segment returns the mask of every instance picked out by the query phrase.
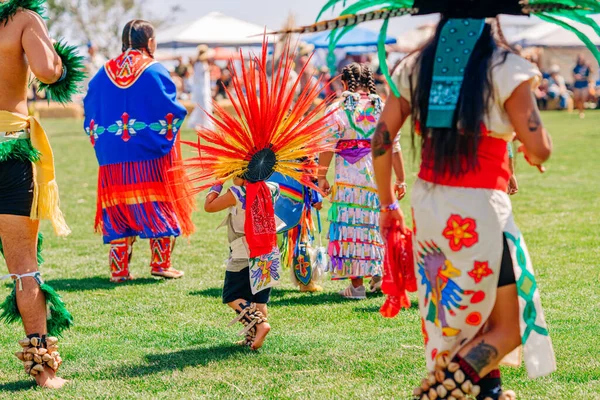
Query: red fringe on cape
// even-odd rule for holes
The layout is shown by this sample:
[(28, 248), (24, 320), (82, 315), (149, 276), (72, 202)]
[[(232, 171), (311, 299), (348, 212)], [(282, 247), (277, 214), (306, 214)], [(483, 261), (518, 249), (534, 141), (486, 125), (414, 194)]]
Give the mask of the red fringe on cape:
[[(167, 231), (171, 228), (179, 228), (183, 236), (189, 236), (194, 232), (195, 227), (192, 221), (192, 213), (196, 207), (191, 183), (183, 170), (174, 166), (182, 163), (180, 139), (178, 138), (170, 153), (160, 158), (146, 161), (120, 163), (99, 167), (97, 210), (95, 228), (98, 233), (107, 234), (103, 221), (103, 210), (107, 216), (112, 229), (117, 233), (122, 233), (128, 230), (143, 231), (145, 227), (155, 233)], [(141, 206), (141, 211), (134, 209), (133, 205)]]

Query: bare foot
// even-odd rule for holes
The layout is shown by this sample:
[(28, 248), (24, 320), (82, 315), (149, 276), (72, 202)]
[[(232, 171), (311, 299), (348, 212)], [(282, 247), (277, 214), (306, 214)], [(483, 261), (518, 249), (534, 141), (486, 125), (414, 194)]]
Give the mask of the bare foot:
[(49, 367), (45, 367), (45, 371), (36, 376), (36, 381), (39, 386), (44, 388), (53, 389), (59, 389), (63, 387), (68, 381), (56, 376), (55, 372)]
[(256, 336), (253, 343), (251, 347), (252, 350), (257, 350), (261, 348), (262, 347), (266, 337), (269, 333), (271, 329), (271, 325), (267, 322), (263, 322), (263, 323), (256, 326)]
[(516, 394), (514, 391), (510, 390), (504, 392), (503, 393), (500, 398), (502, 400), (516, 400)]

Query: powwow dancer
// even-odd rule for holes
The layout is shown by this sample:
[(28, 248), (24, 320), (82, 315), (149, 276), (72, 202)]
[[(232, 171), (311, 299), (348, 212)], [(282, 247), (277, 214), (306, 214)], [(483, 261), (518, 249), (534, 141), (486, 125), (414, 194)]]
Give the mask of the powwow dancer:
[(132, 279), (129, 268), (135, 237), (150, 239), (151, 259), (151, 275), (164, 278), (181, 278), (184, 273), (171, 266), (171, 255), (176, 236), (192, 234), (194, 227), (190, 217), (194, 207), (184, 172), (172, 169), (181, 160), (179, 131), (187, 112), (176, 100), (176, 89), (166, 69), (152, 58), (156, 48), (154, 29), (150, 23), (142, 20), (133, 20), (126, 24), (123, 33), (123, 53), (106, 64), (92, 80), (85, 101), (85, 129), (95, 150), (99, 165), (97, 210), (95, 229), (103, 234), (104, 244), (110, 244), (109, 260), (112, 282), (120, 282)]
[(60, 388), (67, 382), (55, 375), (62, 362), (58, 350), (58, 336), (72, 324), (72, 318), (57, 293), (43, 281), (37, 265), (41, 262), (41, 235), (39, 236), (39, 219), (51, 220), (55, 231), (60, 236), (67, 236), (70, 232), (59, 206), (59, 192), (55, 177), (53, 154), (47, 135), (37, 119), (27, 116), (27, 92), (30, 69), (40, 89), (46, 91), (49, 99), (63, 103), (69, 102), (83, 78), (81, 57), (76, 54), (75, 49), (61, 42), (52, 43), (41, 15), (45, 1), (37, 0), (0, 1), (0, 72), (0, 250), (3, 254), (10, 274), (1, 279), (13, 278), (15, 282), (14, 290), (0, 306), (0, 318), (8, 323), (22, 321), (27, 337), (19, 342), (23, 349), (15, 355), (24, 363), (26, 373), (34, 377), (39, 387)]
[[(380, 290), (384, 252), (384, 243), (379, 230), (379, 203), (374, 175), (371, 152), (372, 140), (376, 132), (376, 123), (383, 109), (384, 103), (377, 93), (371, 69), (366, 65), (352, 63), (342, 70), (342, 80), (346, 90), (341, 101), (334, 103), (329, 109), (332, 113), (328, 120), (331, 138), (337, 147), (334, 185), (332, 190), (326, 176), (333, 156), (332, 152), (322, 154), (319, 161), (322, 168), (320, 172), (319, 183), (320, 189), (328, 194), (332, 193), (332, 205), (329, 215), (330, 226), (329, 233), (329, 252), (333, 280), (351, 279), (351, 284), (339, 294), (350, 299), (366, 299), (366, 290), (363, 284), (363, 278), (371, 278), (371, 291)], [(405, 191), (404, 172), (398, 136), (395, 146), (395, 165), (398, 178), (398, 187)]]
[[(548, 374), (557, 368), (540, 301), (540, 296), (524, 240), (515, 224), (507, 192), (509, 176), (507, 142), (512, 140), (515, 132), (527, 160), (542, 170), (541, 164), (551, 155), (551, 141), (544, 129), (531, 90), (539, 78), (539, 71), (525, 60), (499, 47), (485, 18), (501, 14), (534, 15), (575, 32), (600, 61), (600, 52), (586, 36), (568, 23), (572, 20), (600, 29), (588, 15), (600, 12), (600, 3), (596, 1), (575, 2), (562, 0), (496, 1), (377, 0), (350, 4), (338, 19), (298, 29), (299, 33), (353, 26), (366, 20), (385, 19), (381, 37), (385, 39), (389, 18), (408, 14), (421, 15), (439, 12), (443, 15), (434, 39), (402, 63), (394, 80), (389, 79), (395, 95), (390, 98), (380, 120), (378, 132), (380, 145), (374, 148), (376, 176), (382, 205), (389, 212), (382, 215), (382, 230), (405, 218), (392, 198), (391, 177), (393, 140), (406, 118), (412, 116), (413, 130), (421, 134), (423, 162), (412, 200), (415, 224), (415, 253), (418, 265), (419, 296), (429, 375), (413, 393), (417, 399), (458, 399), (468, 395), (483, 399), (514, 399), (513, 392), (502, 393), (498, 364), (503, 360), (518, 363), (515, 350), (522, 344), (524, 359), (531, 379)], [(361, 14), (356, 13), (379, 5), (386, 8)], [(333, 33), (334, 43), (350, 29)], [(329, 2), (324, 11), (338, 3), (334, 0)]]
[[(215, 103), (214, 130), (200, 127), (198, 131), (199, 142), (188, 144), (198, 150), (199, 156), (185, 161), (192, 180), (198, 184), (198, 192), (213, 186), (207, 197), (205, 209), (211, 213), (229, 208), (228, 224), (231, 257), (228, 263), (222, 300), (239, 314), (233, 323), (240, 321), (245, 327), (241, 334), (247, 337), (242, 343), (255, 350), (261, 347), (270, 329), (267, 320), (267, 305), (270, 289), (281, 279), (281, 263), (276, 234), (277, 224), (273, 201), (278, 191), (277, 186), (266, 182), (275, 171), (316, 190), (315, 180), (318, 167), (313, 161), (320, 152), (332, 150), (325, 140), (327, 128), (324, 122), (326, 116), (319, 116), (325, 108), (325, 103), (313, 108), (313, 103), (320, 93), (320, 81), (307, 85), (298, 101), (294, 103), (294, 95), (300, 82), (291, 78), (293, 55), (286, 49), (281, 59), (271, 71), (267, 67), (268, 42), (264, 41), (261, 57), (254, 57), (237, 72), (231, 63), (233, 93), (228, 93), (236, 113), (232, 116)], [(221, 196), (222, 183), (234, 179), (234, 186)]]

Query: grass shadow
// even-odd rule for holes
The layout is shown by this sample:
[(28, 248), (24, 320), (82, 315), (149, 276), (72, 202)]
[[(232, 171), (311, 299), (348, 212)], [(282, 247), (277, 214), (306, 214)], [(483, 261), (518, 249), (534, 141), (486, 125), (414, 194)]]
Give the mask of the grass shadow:
[[(199, 290), (189, 292), (189, 295), (195, 296), (199, 296), (217, 298), (222, 298), (222, 287), (216, 287), (214, 288), (210, 288)], [(297, 290), (286, 289), (282, 289), (274, 288), (271, 294), (271, 298), (280, 298), (285, 296), (291, 293), (299, 293), (299, 291)]]
[(301, 294), (295, 291), (294, 290), (295, 296), (285, 296), (277, 297), (271, 301), (269, 305), (276, 306), (298, 306), (317, 305), (336, 304), (357, 302), (355, 300), (347, 299), (334, 292), (306, 293)]
[(108, 277), (102, 276), (94, 276), (96, 277), (91, 277), (79, 279), (60, 279), (48, 281), (46, 282), (58, 291), (75, 292), (101, 290), (113, 290), (118, 287), (157, 284), (161, 283), (161, 279), (149, 278), (141, 278), (119, 283), (114, 283), (110, 282)]
[(36, 387), (36, 382), (33, 380), (20, 380), (22, 381), (11, 382), (0, 384), (0, 393), (5, 392), (14, 392), (27, 391), (32, 389)]
[(248, 348), (234, 344), (222, 344), (216, 346), (201, 348), (182, 350), (170, 353), (154, 354), (150, 354), (146, 356), (147, 364), (120, 368), (113, 376), (141, 377), (160, 373), (165, 371), (182, 370), (187, 367), (205, 366), (212, 362), (226, 360), (241, 353), (252, 353)]
[(189, 295), (196, 296), (208, 297), (217, 298), (221, 298), (222, 296), (222, 288), (218, 287), (219, 288), (211, 288), (200, 290), (193, 291), (189, 292)]
[[(379, 313), (382, 306), (378, 305), (369, 305), (371, 306), (359, 307), (355, 307), (353, 310), (356, 312), (375, 313)], [(418, 301), (412, 301), (409, 310), (416, 309), (418, 309), (419, 306)], [(404, 309), (399, 312), (405, 311), (405, 309)]]

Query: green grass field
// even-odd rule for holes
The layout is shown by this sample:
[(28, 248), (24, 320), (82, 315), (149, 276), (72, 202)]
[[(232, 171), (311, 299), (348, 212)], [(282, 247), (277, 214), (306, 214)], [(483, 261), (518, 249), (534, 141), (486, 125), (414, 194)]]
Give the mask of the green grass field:
[[(103, 246), (101, 238), (93, 233), (97, 166), (93, 151), (77, 120), (44, 121), (53, 143), (64, 210), (73, 232), (68, 239), (53, 238), (49, 225), (43, 225), (46, 240), (44, 278), (62, 294), (76, 320), (76, 325), (62, 340), (61, 352), (65, 361), (60, 373), (71, 382), (62, 392), (39, 391), (24, 374), (20, 363), (12, 354), (19, 349), (16, 342), (24, 336), (20, 327), (0, 325), (0, 399), (110, 398), (179, 399), (204, 398), (235, 399), (406, 399), (424, 375), (424, 359), (416, 299), (413, 295), (413, 307), (393, 320), (385, 320), (377, 313), (385, 298), (377, 295), (361, 302), (341, 300), (336, 293), (344, 284), (325, 282), (326, 292), (313, 295), (300, 294), (289, 282), (274, 291), (270, 308), (273, 330), (264, 348), (256, 354), (234, 345), (238, 326), (227, 328), (232, 312), (221, 304), (220, 295), (226, 255), (226, 232), (214, 230), (224, 215), (195, 214), (198, 231), (188, 242), (180, 240), (174, 255), (175, 265), (187, 272), (185, 279), (167, 282), (150, 278), (148, 242), (137, 242), (132, 269), (138, 280), (119, 286), (108, 283), (107, 247)], [(585, 121), (565, 113), (545, 113), (543, 118), (554, 138), (555, 153), (544, 176), (520, 160), (518, 170), (521, 191), (514, 199), (515, 216), (529, 244), (558, 361), (559, 371), (548, 378), (529, 381), (525, 369), (503, 368), (505, 387), (516, 390), (521, 400), (544, 399), (600, 399), (600, 247), (597, 242), (600, 235), (600, 113), (590, 113)], [(411, 159), (408, 134), (403, 139), (410, 183), (414, 180), (416, 165)], [(9, 285), (0, 284), (0, 296), (9, 294)], [(409, 200), (402, 202), (407, 212)]]

